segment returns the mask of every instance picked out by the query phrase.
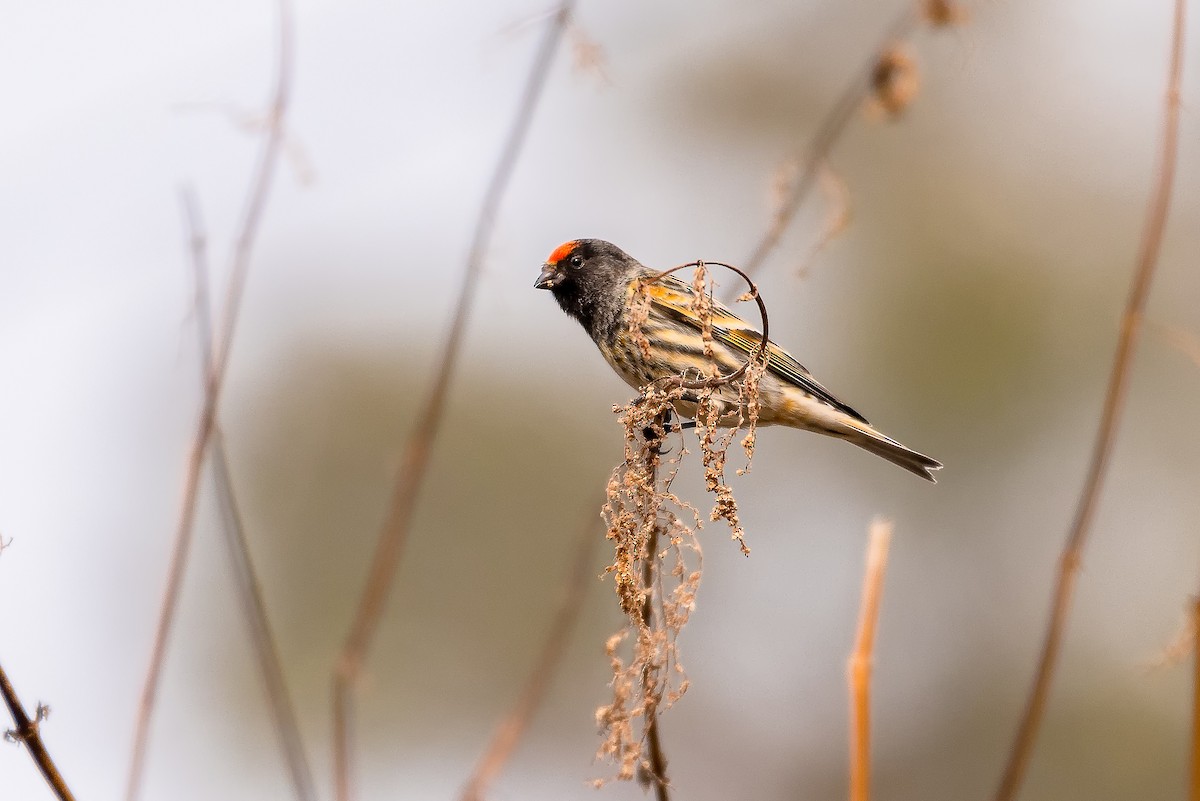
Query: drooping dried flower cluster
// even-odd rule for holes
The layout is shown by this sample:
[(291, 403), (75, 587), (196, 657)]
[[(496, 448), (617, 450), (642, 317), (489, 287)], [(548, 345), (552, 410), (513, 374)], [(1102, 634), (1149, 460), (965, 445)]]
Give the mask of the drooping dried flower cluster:
[[(627, 625), (605, 643), (613, 674), (611, 703), (598, 709), (595, 717), (606, 738), (597, 755), (618, 765), (617, 779), (628, 780), (639, 774), (645, 781), (665, 781), (661, 764), (655, 765), (657, 715), (683, 695), (689, 685), (678, 657), (677, 639), (693, 610), (701, 576), (702, 552), (695, 533), (702, 525), (699, 511), (673, 493), (671, 486), (687, 450), (680, 435), (677, 454), (667, 458), (662, 444), (676, 430), (676, 402), (694, 403), (706, 488), (715, 498), (710, 520), (725, 520), (744, 554), (749, 554), (733, 493), (724, 476), (727, 451), (741, 428), (748, 429), (742, 441), (748, 465), (753, 453), (758, 410), (758, 383), (764, 369), (761, 350), (743, 368), (728, 376), (718, 375), (715, 360), (711, 374), (674, 376), (647, 384), (631, 403), (614, 408), (625, 435), (624, 458), (611, 475), (603, 513), (615, 551), (610, 571)], [(713, 353), (711, 283), (706, 266), (699, 263), (693, 281), (693, 311), (700, 321), (706, 352)], [(636, 292), (630, 317), (631, 334), (649, 350), (642, 328), (650, 311), (650, 301), (644, 292)], [(757, 289), (753, 289), (741, 299), (757, 299)]]

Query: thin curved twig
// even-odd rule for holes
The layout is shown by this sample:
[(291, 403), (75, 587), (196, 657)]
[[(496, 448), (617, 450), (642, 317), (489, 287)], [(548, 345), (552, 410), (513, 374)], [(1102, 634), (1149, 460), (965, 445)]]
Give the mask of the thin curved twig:
[(792, 184), (776, 211), (768, 228), (762, 235), (745, 264), (746, 273), (753, 274), (757, 272), (778, 243), (816, 183), (822, 165), (828, 160), (829, 154), (862, 103), (872, 90), (872, 83), (878, 61), (894, 42), (908, 35), (920, 19), (920, 14), (914, 2), (909, 2), (893, 20), (887, 32), (869, 58), (842, 91), (830, 112), (821, 124), (807, 148), (803, 171)]
[(475, 229), (451, 326), (438, 363), (434, 382), (422, 406), (404, 452), (403, 460), (395, 480), (389, 511), (380, 532), (353, 623), (338, 658), (332, 683), (334, 730), (333, 750), (335, 795), (338, 801), (349, 801), (352, 796), (350, 782), (350, 717), (352, 710), (351, 694), (360, 679), (365, 658), (376, 631), (403, 551), (432, 448), (439, 430), (449, 385), (456, 364), (484, 258), (491, 239), (496, 216), (522, 148), (556, 52), (571, 15), (575, 0), (563, 0), (555, 10), (534, 60), (510, 131), (485, 194)]
[(1045, 708), (1071, 606), (1077, 574), (1100, 496), (1128, 387), (1130, 370), (1142, 326), (1143, 316), (1163, 237), (1176, 168), (1186, 0), (1175, 0), (1173, 31), (1164, 108), (1160, 160), (1148, 208), (1130, 291), (1122, 317), (1121, 328), (1090, 463), (1073, 522), (1062, 551), (1049, 619), (1038, 664), (1002, 779), (995, 797), (997, 801), (1012, 801), (1018, 794), (1032, 753)]
[[(669, 801), (669, 779), (667, 775), (667, 761), (661, 739), (659, 708), (662, 701), (661, 689), (657, 692), (651, 691), (652, 682), (647, 672), (643, 674), (643, 695), (645, 699), (645, 733), (648, 756), (646, 769), (641, 772), (642, 783), (653, 787), (656, 801)], [(650, 529), (642, 569), (642, 584), (644, 592), (640, 610), (641, 624), (646, 629), (652, 629), (654, 613), (651, 588), (655, 580), (660, 525), (656, 522)], [(656, 486), (661, 450), (661, 438), (645, 443), (649, 455), (650, 485)]]
[(199, 482), (206, 451), (215, 426), (216, 414), (238, 320), (241, 301), (250, 259), (284, 137), (284, 119), (290, 94), (293, 55), (291, 6), (289, 0), (279, 0), (279, 59), (267, 134), (261, 148), (231, 258), (231, 267), (219, 339), (207, 374), (203, 403), (188, 457), (179, 518), (149, 664), (146, 673), (136, 718), (133, 745), (126, 792), (126, 801), (137, 801), (143, 776), (150, 724), (170, 632), (174, 621), (192, 537)]
[[(269, 622), (258, 576), (252, 560), (242, 517), (234, 489), (223, 430), (218, 419), (211, 436), (213, 478), (224, 521), (222, 526), (236, 586), (266, 693), (270, 713), (292, 781), (295, 797), (300, 801), (316, 801), (317, 797), (311, 770), (306, 755), (294, 706), (289, 695), (276, 641)], [(212, 312), (209, 298), (205, 235), (195, 194), (190, 187), (184, 189), (181, 197), (190, 246), (194, 284), (195, 312), (203, 378), (212, 360)]]
[(47, 708), (39, 704), (34, 719), (28, 716), (2, 666), (0, 666), (0, 692), (17, 728), (7, 732), (6, 737), (24, 744), (47, 783), (61, 801), (74, 801), (74, 796), (62, 776), (49, 754), (41, 738), (40, 731), (40, 724), (46, 717)]
[(497, 726), (490, 742), (462, 793), (460, 801), (483, 801), (489, 788), (514, 751), (546, 693), (562, 659), (570, 633), (576, 622), (589, 586), (591, 558), (598, 540), (600, 518), (593, 512), (598, 503), (593, 505), (586, 524), (581, 529), (572, 566), (568, 573), (561, 602), (544, 643), (522, 691), (513, 707)]

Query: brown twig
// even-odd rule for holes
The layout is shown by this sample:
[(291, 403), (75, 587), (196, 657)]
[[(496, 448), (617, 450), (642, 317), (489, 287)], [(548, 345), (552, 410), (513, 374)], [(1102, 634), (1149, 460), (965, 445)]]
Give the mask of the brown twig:
[[(1194, 650), (1193, 663), (1193, 721), (1191, 740), (1189, 801), (1200, 801), (1200, 636), (1194, 636), (1193, 641)], [(1200, 595), (1193, 599), (1191, 614), (1193, 631), (1200, 632)]]
[(568, 639), (581, 610), (592, 576), (590, 566), (596, 543), (602, 534), (595, 508), (601, 504), (590, 504), (587, 523), (581, 529), (573, 563), (568, 573), (562, 599), (543, 645), (518, 700), (496, 728), (491, 740), (462, 793), (460, 801), (483, 801), (489, 788), (511, 756), (531, 722), (546, 693), (563, 657)]
[(0, 665), (0, 691), (14, 721), (16, 728), (5, 733), (9, 739), (25, 744), (32, 758), (48, 784), (61, 801), (74, 801), (74, 797), (43, 743), (40, 733), (40, 724), (46, 717), (48, 709), (40, 703), (33, 719), (28, 716), (4, 670)]
[(821, 124), (807, 148), (803, 169), (779, 204), (770, 224), (756, 245), (744, 268), (749, 275), (757, 272), (780, 240), (814, 186), (822, 166), (826, 163), (834, 146), (865, 99), (873, 90), (873, 80), (881, 57), (890, 50), (894, 43), (908, 34), (921, 18), (916, 5), (909, 2), (893, 21), (868, 60), (842, 91), (830, 112)]
[(333, 676), (334, 771), (335, 795), (338, 801), (351, 800), (350, 775), (350, 734), (351, 694), (360, 678), (365, 657), (379, 623), (408, 534), (412, 516), (425, 475), (427, 461), (439, 430), (449, 385), (456, 364), (486, 250), (489, 245), (497, 213), (522, 148), (558, 46), (571, 15), (574, 0), (563, 0), (554, 12), (534, 60), (510, 130), (485, 195), (473, 235), (455, 311), (432, 386), (422, 406), (406, 446), (402, 463), (395, 480), (389, 511), (380, 532), (360, 601), (349, 633), (338, 658)]
[(1101, 491), (1126, 394), (1130, 369), (1142, 324), (1143, 315), (1165, 228), (1175, 171), (1177, 149), (1186, 0), (1175, 0), (1171, 53), (1164, 108), (1160, 161), (1148, 208), (1130, 291), (1123, 314), (1120, 333), (1090, 464), (1073, 522), (1062, 552), (1049, 620), (1039, 661), (1003, 776), (995, 798), (999, 801), (1011, 801), (1018, 793), (1035, 743), (1055, 669), (1071, 605), (1078, 569)]
[(284, 135), (284, 118), (289, 98), (292, 68), (292, 26), (289, 0), (279, 0), (279, 57), (268, 130), (259, 155), (231, 258), (230, 275), (220, 333), (206, 378), (203, 403), (188, 457), (179, 518), (149, 664), (146, 674), (135, 723), (134, 739), (126, 793), (127, 801), (137, 800), (143, 775), (150, 723), (170, 632), (178, 603), (192, 535), (200, 475), (208, 444), (215, 426), (216, 413), (234, 336), (250, 257), (266, 203)]
[(826, 162), (817, 166), (819, 184), (829, 207), (821, 229), (816, 239), (801, 262), (796, 274), (802, 278), (807, 276), (813, 263), (820, 254), (851, 224), (851, 197), (846, 183)]
[(873, 663), (874, 642), (893, 526), (890, 521), (878, 518), (871, 523), (860, 607), (860, 614), (854, 649), (848, 662), (847, 677), (849, 686), (851, 714), (850, 739), (850, 801), (869, 801), (871, 772), (870, 759), (870, 685)]
[[(211, 462), (216, 493), (224, 520), (222, 527), (238, 592), (266, 693), (268, 705), (292, 781), (295, 797), (301, 801), (316, 801), (315, 786), (305, 752), (296, 714), (288, 692), (277, 645), (269, 621), (257, 574), (247, 542), (243, 520), (234, 490), (224, 436), (219, 421), (214, 421)], [(181, 198), (188, 235), (194, 284), (195, 310), (203, 379), (211, 362), (212, 340), (211, 304), (209, 299), (206, 238), (194, 192), (185, 187)]]

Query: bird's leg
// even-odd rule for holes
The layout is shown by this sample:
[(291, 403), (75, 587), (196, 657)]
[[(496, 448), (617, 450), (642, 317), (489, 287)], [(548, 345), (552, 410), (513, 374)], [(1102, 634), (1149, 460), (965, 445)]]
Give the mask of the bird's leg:
[(667, 433), (671, 431), (670, 423), (672, 416), (672, 410), (668, 409), (656, 417), (653, 425), (645, 426), (642, 431), (643, 437), (650, 452), (659, 455), (663, 454), (662, 443)]
[(673, 431), (671, 424), (673, 417), (673, 411), (669, 408), (657, 417), (654, 426), (647, 426), (643, 428), (643, 437), (652, 448), (657, 449), (666, 433)]
[[(696, 420), (690, 420), (673, 423), (674, 418), (674, 414), (671, 409), (667, 409), (661, 416), (660, 420), (662, 427), (663, 433), (675, 433), (696, 428), (697, 424)], [(656, 429), (652, 426), (647, 426), (643, 428), (643, 436), (648, 442), (656, 439)]]

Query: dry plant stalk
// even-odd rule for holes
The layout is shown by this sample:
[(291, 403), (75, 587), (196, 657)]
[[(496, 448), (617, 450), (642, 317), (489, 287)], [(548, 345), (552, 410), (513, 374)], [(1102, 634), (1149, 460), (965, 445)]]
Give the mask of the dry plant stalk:
[(49, 754), (41, 738), (40, 725), (49, 715), (49, 707), (39, 703), (33, 719), (28, 716), (4, 670), (0, 666), (0, 692), (17, 728), (5, 732), (6, 739), (24, 744), (47, 783), (60, 801), (75, 801), (73, 795)]
[(239, 317), (240, 307), (251, 256), (284, 140), (284, 120), (290, 97), (292, 73), (292, 18), (289, 0), (278, 0), (278, 65), (268, 123), (230, 259), (231, 265), (219, 337), (213, 345), (211, 361), (207, 369), (202, 407), (189, 451), (179, 516), (153, 643), (137, 711), (126, 792), (127, 801), (135, 801), (139, 795), (148, 743), (150, 725), (170, 633), (174, 622), (192, 538), (200, 478), (209, 443), (216, 428), (217, 410)]
[[(299, 801), (316, 801), (317, 795), (302, 740), (297, 716), (288, 691), (278, 648), (269, 620), (257, 573), (250, 551), (243, 521), (234, 488), (224, 436), (219, 420), (214, 420), (214, 429), (211, 435), (211, 462), (215, 491), (222, 513), (224, 535), (241, 606), (264, 687), (268, 707), (292, 781), (295, 798)], [(184, 187), (181, 196), (194, 284), (194, 303), (202, 380), (206, 379), (212, 356), (212, 312), (208, 290), (207, 239), (201, 219), (198, 200), (192, 187)]]
[(807, 276), (816, 258), (838, 237), (849, 227), (852, 216), (850, 192), (845, 182), (826, 162), (818, 167), (818, 180), (827, 209), (820, 232), (797, 269), (797, 274), (801, 279)]
[(915, 5), (908, 5), (900, 11), (890, 24), (887, 33), (861, 69), (854, 75), (838, 97), (833, 107), (823, 120), (808, 145), (803, 158), (795, 158), (793, 162), (804, 165), (797, 169), (795, 180), (789, 180), (787, 190), (777, 203), (771, 220), (745, 263), (745, 271), (752, 275), (757, 272), (780, 241), (816, 183), (820, 166), (827, 162), (834, 147), (864, 101), (870, 94), (875, 67), (881, 56), (891, 44), (907, 35), (918, 22), (919, 16)]
[(379, 534), (356, 612), (336, 663), (332, 675), (334, 795), (338, 801), (349, 801), (353, 796), (351, 780), (353, 694), (361, 679), (366, 658), (378, 628), (406, 543), (431, 454), (439, 431), (452, 377), (456, 367), (486, 253), (490, 243), (500, 205), (518, 161), (562, 36), (570, 21), (575, 0), (562, 0), (551, 13), (550, 21), (536, 53), (502, 149), (486, 189), (474, 229), (459, 292), (448, 333), (443, 344), (433, 383), (422, 403), (404, 451), (403, 461), (395, 477), (389, 508)]
[[(611, 475), (602, 512), (614, 550), (614, 562), (608, 567), (626, 624), (605, 646), (613, 674), (611, 703), (597, 709), (596, 720), (605, 737), (597, 756), (616, 764), (620, 781), (636, 777), (654, 787), (659, 798), (666, 798), (667, 781), (657, 718), (686, 692), (688, 683), (676, 643), (693, 610), (702, 572), (702, 551), (695, 532), (702, 526), (699, 512), (672, 492), (671, 485), (688, 450), (681, 443), (678, 454), (664, 461), (663, 443), (671, 432), (676, 402), (694, 402), (706, 488), (715, 498), (709, 519), (726, 521), (743, 554), (749, 555), (735, 499), (725, 476), (726, 454), (740, 429), (747, 429), (742, 441), (748, 462), (752, 458), (758, 411), (758, 383), (764, 370), (767, 315), (756, 287), (742, 271), (723, 265), (739, 273), (751, 287), (745, 298), (757, 301), (763, 318), (764, 341), (741, 368), (728, 375), (711, 374), (672, 376), (646, 384), (630, 403), (614, 408), (624, 432), (624, 458)], [(695, 266), (693, 308), (700, 321), (706, 349), (712, 348), (710, 277), (705, 264), (697, 261), (644, 280), (643, 286), (680, 269)], [(636, 342), (646, 340), (641, 328), (650, 310), (646, 292), (635, 291), (629, 329)]]
[(871, 524), (856, 641), (847, 668), (851, 710), (850, 745), (850, 801), (870, 801), (870, 683), (873, 665), (874, 641), (893, 527), (891, 522), (877, 517)]
[(996, 792), (996, 801), (1012, 801), (1019, 792), (1033, 749), (1046, 705), (1072, 603), (1076, 578), (1101, 492), (1126, 395), (1130, 371), (1165, 228), (1176, 169), (1186, 0), (1176, 0), (1163, 117), (1160, 159), (1146, 214), (1146, 218), (1110, 375), (1087, 475), (1079, 499), (1072, 525), (1062, 549), (1049, 617), (1039, 660), (1001, 782)]
[(576, 553), (565, 583), (563, 597), (543, 647), (515, 704), (496, 727), (487, 749), (479, 760), (460, 797), (460, 801), (484, 801), (487, 791), (516, 748), (546, 693), (564, 654), (568, 638), (581, 609), (592, 576), (590, 568), (599, 522), (592, 513), (579, 533)]
[[(904, 41), (921, 22), (936, 29), (966, 22), (967, 14), (964, 8), (953, 0), (916, 0), (904, 6), (892, 20), (880, 42), (843, 90), (813, 136), (801, 158), (793, 158), (792, 163), (804, 165), (794, 170), (795, 178), (788, 180), (786, 192), (776, 205), (772, 218), (745, 263), (745, 271), (750, 274), (756, 273), (779, 243), (816, 183), (822, 165), (827, 163), (835, 145), (865, 101), (868, 105), (878, 93), (880, 84), (894, 86), (899, 75), (890, 67), (898, 42)], [(888, 103), (903, 106), (901, 94), (915, 92), (915, 85), (905, 87), (902, 82), (899, 87), (900, 95), (893, 96), (895, 89), (885, 95)]]

